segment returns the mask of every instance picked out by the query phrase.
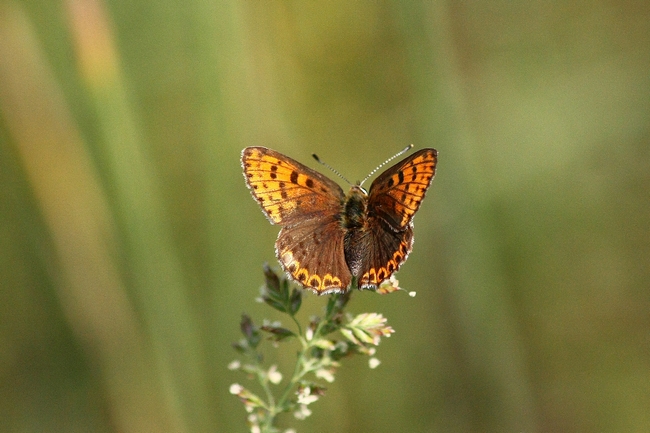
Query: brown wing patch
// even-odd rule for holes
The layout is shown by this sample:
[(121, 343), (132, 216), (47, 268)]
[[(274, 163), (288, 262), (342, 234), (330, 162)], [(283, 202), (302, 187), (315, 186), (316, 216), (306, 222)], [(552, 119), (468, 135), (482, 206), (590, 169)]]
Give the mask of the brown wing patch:
[(406, 239), (400, 241), (399, 246), (388, 259), (380, 259), (375, 262), (377, 263), (367, 263), (366, 267), (367, 269), (359, 279), (359, 287), (364, 288), (373, 288), (377, 287), (399, 269), (401, 265), (406, 259), (412, 248), (412, 236), (410, 236)]
[(343, 252), (344, 233), (336, 216), (331, 218), (307, 220), (295, 225), (285, 227), (280, 231), (276, 245), (276, 254), (283, 268), (291, 278), (306, 288), (311, 290), (320, 295), (328, 293), (344, 292), (348, 287), (351, 281), (351, 274), (346, 264)]
[(358, 251), (363, 251), (355, 263), (353, 274), (358, 276), (358, 283), (360, 288), (375, 288), (397, 271), (406, 260), (412, 248), (413, 240), (413, 234), (411, 225), (401, 232), (396, 232), (387, 227), (385, 222), (377, 218), (369, 218), (367, 229), (361, 232), (355, 233), (346, 245), (346, 257), (352, 257)]

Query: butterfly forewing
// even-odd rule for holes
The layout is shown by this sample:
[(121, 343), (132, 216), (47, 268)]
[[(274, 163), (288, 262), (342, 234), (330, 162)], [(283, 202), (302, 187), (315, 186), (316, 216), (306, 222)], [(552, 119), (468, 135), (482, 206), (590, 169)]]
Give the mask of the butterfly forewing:
[(273, 223), (284, 226), (309, 218), (309, 214), (338, 213), (344, 194), (339, 185), (319, 173), (288, 157), (270, 149), (262, 147), (246, 147), (242, 153), (242, 166), (246, 182), (252, 194), (259, 203), (268, 219)]
[(406, 158), (385, 171), (372, 183), (369, 194), (369, 213), (377, 215), (390, 225), (393, 230), (400, 231), (407, 227), (413, 216), (418, 209), (435, 174), (437, 158), (437, 153), (435, 149), (423, 149)]

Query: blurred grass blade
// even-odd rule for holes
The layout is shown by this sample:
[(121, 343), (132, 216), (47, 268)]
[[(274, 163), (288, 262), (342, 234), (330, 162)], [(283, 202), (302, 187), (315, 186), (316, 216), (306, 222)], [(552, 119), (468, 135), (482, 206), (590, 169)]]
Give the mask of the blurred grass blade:
[(78, 65), (93, 102), (101, 135), (100, 149), (98, 153), (116, 203), (115, 218), (125, 236), (124, 243), (128, 259), (127, 264), (139, 305), (152, 340), (157, 365), (170, 401), (180, 402), (184, 419), (190, 430), (207, 431), (215, 422), (206, 404), (210, 399), (207, 389), (206, 372), (203, 368), (204, 348), (199, 338), (197, 320), (189, 304), (190, 300), (177, 250), (174, 245), (169, 216), (165, 210), (161, 196), (160, 179), (140, 134), (138, 118), (131, 106), (128, 86), (124, 79), (107, 9), (100, 0), (67, 0), (69, 20), (75, 43)]
[(130, 432), (181, 431), (171, 427), (174, 423), (171, 409), (161, 396), (161, 388), (150, 366), (152, 362), (137, 319), (127, 297), (114, 257), (114, 234), (106, 200), (83, 141), (72, 120), (60, 90), (36, 42), (34, 31), (20, 8), (4, 4), (0, 8), (0, 109), (20, 156), (52, 238), (59, 266), (52, 277), (57, 283), (58, 297), (69, 322), (79, 339), (84, 343), (88, 355), (95, 357), (95, 367), (101, 371), (109, 397), (111, 416), (119, 431)]

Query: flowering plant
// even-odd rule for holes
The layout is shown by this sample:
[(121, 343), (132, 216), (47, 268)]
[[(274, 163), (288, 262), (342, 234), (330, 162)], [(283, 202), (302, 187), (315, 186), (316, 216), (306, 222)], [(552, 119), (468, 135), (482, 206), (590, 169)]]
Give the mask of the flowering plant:
[[(247, 420), (251, 433), (269, 433), (280, 432), (275, 425), (279, 413), (292, 412), (296, 419), (304, 419), (312, 413), (309, 406), (323, 396), (326, 390), (324, 383), (332, 383), (342, 358), (354, 355), (368, 355), (370, 368), (378, 367), (380, 361), (374, 356), (381, 337), (388, 337), (394, 332), (380, 313), (365, 313), (354, 316), (345, 313), (344, 309), (350, 300), (351, 291), (341, 294), (331, 295), (326, 305), (323, 317), (312, 317), (304, 329), (295, 317), (302, 304), (302, 290), (297, 288), (290, 289), (289, 281), (284, 277), (280, 277), (268, 267), (264, 266), (265, 283), (261, 290), (261, 300), (276, 310), (288, 315), (295, 326), (293, 330), (284, 327), (278, 322), (265, 321), (258, 327), (249, 316), (243, 314), (240, 326), (243, 338), (232, 345), (242, 355), (243, 360), (235, 360), (228, 366), (232, 370), (240, 370), (258, 382), (264, 394), (259, 395), (237, 383), (231, 385), (230, 392), (241, 400), (248, 414)], [(264, 335), (277, 345), (296, 339), (300, 344), (294, 371), (283, 385), (283, 376), (276, 365), (264, 367), (262, 354), (259, 349)], [(376, 290), (380, 293), (388, 293), (398, 290), (397, 281), (393, 279)], [(296, 432), (291, 428), (284, 433)]]

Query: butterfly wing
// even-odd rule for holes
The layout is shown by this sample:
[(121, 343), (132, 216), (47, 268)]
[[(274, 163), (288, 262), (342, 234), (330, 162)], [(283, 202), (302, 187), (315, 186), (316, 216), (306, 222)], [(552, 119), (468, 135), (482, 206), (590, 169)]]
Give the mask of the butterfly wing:
[(242, 151), (242, 166), (246, 182), (253, 196), (258, 202), (269, 221), (283, 227), (276, 242), (276, 255), (287, 274), (299, 284), (320, 294), (345, 291), (351, 280), (351, 275), (346, 263), (343, 250), (344, 232), (340, 224), (340, 215), (345, 197), (339, 185), (321, 174), (278, 152), (262, 147), (248, 147)]
[(338, 215), (331, 215), (327, 217), (309, 219), (293, 225), (284, 227), (280, 232), (276, 244), (276, 256), (285, 270), (295, 281), (319, 294), (339, 292), (345, 292), (351, 281), (351, 274), (344, 257), (344, 230), (341, 226)]
[(368, 207), (370, 216), (376, 216), (382, 219), (395, 231), (400, 231), (408, 227), (414, 214), (418, 209), (435, 174), (437, 159), (437, 150), (429, 148), (425, 148), (406, 158), (388, 169), (373, 181), (370, 189)]
[(373, 288), (378, 286), (395, 272), (407, 258), (412, 249), (413, 240), (412, 221), (413, 216), (418, 209), (435, 174), (437, 158), (436, 149), (422, 149), (386, 170), (372, 183), (368, 198), (368, 213), (365, 230), (361, 230), (348, 237), (345, 251), (348, 256), (358, 255), (353, 273), (359, 277), (359, 288)]
[(368, 217), (366, 229), (357, 231), (346, 239), (345, 251), (349, 263), (353, 263), (353, 272), (358, 278), (358, 284), (360, 288), (374, 288), (378, 286), (400, 268), (401, 264), (406, 260), (412, 248), (413, 240), (413, 234), (411, 224), (404, 230), (397, 232), (388, 226), (386, 222), (376, 217)]
[(246, 183), (254, 197), (258, 202), (268, 220), (273, 224), (284, 226), (297, 223), (306, 219), (320, 217), (339, 213), (344, 194), (339, 185), (321, 174), (302, 164), (276, 151), (262, 147), (247, 147), (242, 152), (242, 166)]

